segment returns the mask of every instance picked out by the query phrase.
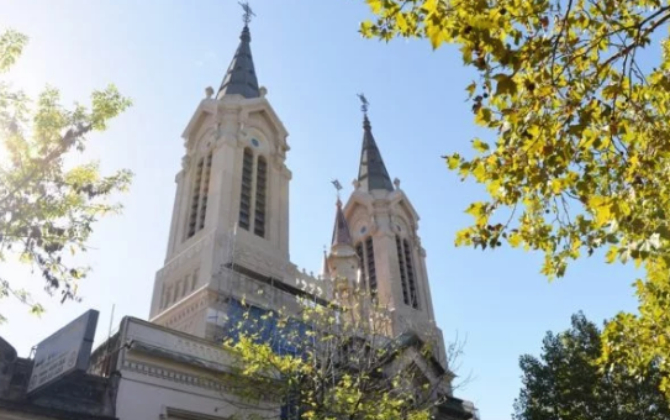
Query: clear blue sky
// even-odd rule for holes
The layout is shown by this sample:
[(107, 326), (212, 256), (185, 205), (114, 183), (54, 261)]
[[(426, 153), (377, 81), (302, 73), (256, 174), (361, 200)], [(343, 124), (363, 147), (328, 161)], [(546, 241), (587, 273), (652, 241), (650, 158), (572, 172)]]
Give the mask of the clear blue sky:
[[(538, 354), (545, 331), (567, 328), (570, 315), (579, 309), (598, 322), (622, 309), (635, 310), (636, 304), (630, 284), (636, 275), (630, 267), (608, 266), (600, 259), (590, 259), (572, 267), (565, 278), (550, 285), (539, 273), (540, 256), (515, 250), (477, 251), (453, 247), (454, 233), (470, 221), (463, 211), (469, 202), (483, 195), (481, 187), (461, 182), (448, 170), (439, 156), (452, 151), (468, 151), (471, 137), (483, 134), (473, 124), (464, 88), (475, 75), (462, 66), (457, 48), (448, 47), (432, 52), (427, 42), (398, 40), (388, 44), (362, 39), (357, 32), (358, 23), (370, 13), (362, 0), (256, 0), (252, 3), (258, 16), (252, 24), (252, 49), (260, 83), (269, 89), (268, 97), (290, 133), (288, 164), (294, 174), (291, 186), (291, 258), (297, 265), (316, 272), (332, 228), (334, 196), (330, 180), (337, 177), (350, 193), (350, 181), (356, 176), (362, 133), (357, 92), (365, 92), (371, 103), (370, 117), (375, 135), (392, 178), (397, 176), (421, 216), (420, 233), (428, 256), (427, 262), (438, 321), (448, 340), (457, 334), (468, 339), (460, 373), (475, 379), (457, 395), (474, 401), (485, 420), (509, 419), (520, 386), (518, 358), (522, 353)], [(101, 221), (90, 243), (95, 249), (85, 257), (95, 271), (82, 287), (82, 304), (49, 302), (47, 314), (41, 319), (27, 316), (24, 309), (4, 299), (0, 306), (11, 322), (0, 327), (0, 334), (27, 356), (29, 348), (91, 306), (101, 311), (97, 341), (106, 338), (112, 304), (116, 304), (115, 325), (122, 315), (147, 317), (155, 271), (162, 267), (174, 194), (174, 179), (183, 151), (181, 133), (208, 86), (218, 86), (237, 45), (241, 24), (239, 8), (235, 0), (58, 0), (4, 0), (0, 5), (0, 27), (9, 26), (28, 34), (32, 40), (11, 78), (32, 93), (49, 83), (60, 88), (67, 103), (86, 100), (88, 92), (113, 81), (136, 105), (112, 123), (109, 132), (93, 137), (89, 155), (101, 159), (104, 170), (127, 167), (137, 174), (130, 193), (120, 197), (126, 208), (123, 215)], [(21, 281), (31, 276), (13, 267), (0, 266)]]

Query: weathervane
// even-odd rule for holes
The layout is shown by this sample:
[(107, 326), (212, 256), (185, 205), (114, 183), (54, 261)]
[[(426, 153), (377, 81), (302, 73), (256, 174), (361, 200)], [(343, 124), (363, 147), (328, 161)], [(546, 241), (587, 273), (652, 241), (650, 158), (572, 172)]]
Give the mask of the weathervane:
[(245, 26), (249, 24), (252, 19), (251, 18), (256, 16), (249, 5), (248, 1), (244, 2), (238, 2), (238, 3), (243, 9), (244, 10), (243, 21), (245, 24)]
[(343, 188), (339, 181), (340, 180), (335, 179), (331, 181), (331, 182), (337, 191), (337, 195), (338, 203), (340, 202), (340, 190), (344, 189)]
[(367, 116), (367, 114), (369, 106), (369, 102), (363, 93), (356, 94), (362, 103), (361, 108), (362, 112)]

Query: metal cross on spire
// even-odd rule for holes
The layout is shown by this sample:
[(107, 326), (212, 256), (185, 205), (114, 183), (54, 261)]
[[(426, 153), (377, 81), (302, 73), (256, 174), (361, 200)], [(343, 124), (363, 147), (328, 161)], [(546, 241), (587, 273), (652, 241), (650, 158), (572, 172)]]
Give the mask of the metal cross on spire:
[(244, 2), (238, 2), (238, 3), (242, 8), (244, 11), (243, 17), (243, 21), (245, 24), (245, 26), (249, 24), (252, 19), (252, 18), (256, 16), (249, 5), (248, 1)]
[(361, 102), (361, 109), (365, 116), (366, 115), (367, 117), (367, 114), (370, 102), (369, 104), (369, 102), (363, 93), (362, 93), (357, 94), (357, 95)]

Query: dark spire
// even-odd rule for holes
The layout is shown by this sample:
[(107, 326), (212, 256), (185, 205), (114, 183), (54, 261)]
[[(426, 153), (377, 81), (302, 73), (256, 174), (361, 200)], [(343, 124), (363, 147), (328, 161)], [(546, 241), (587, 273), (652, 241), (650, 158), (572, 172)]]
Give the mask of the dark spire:
[(353, 245), (353, 243), (347, 221), (343, 213), (341, 201), (338, 198), (337, 205), (336, 215), (332, 239), (332, 246), (343, 245)]
[(259, 88), (250, 47), (251, 38), (248, 24), (253, 13), (247, 4), (241, 4), (245, 11), (244, 20), (245, 24), (240, 37), (240, 43), (219, 89), (217, 96), (219, 98), (225, 95), (239, 94), (246, 98), (255, 98), (260, 96)]
[(364, 132), (358, 178), (362, 188), (369, 191), (377, 189), (381, 189), (389, 191), (393, 191), (394, 187), (384, 163), (380, 152), (373, 136), (369, 119), (365, 112), (363, 126)]

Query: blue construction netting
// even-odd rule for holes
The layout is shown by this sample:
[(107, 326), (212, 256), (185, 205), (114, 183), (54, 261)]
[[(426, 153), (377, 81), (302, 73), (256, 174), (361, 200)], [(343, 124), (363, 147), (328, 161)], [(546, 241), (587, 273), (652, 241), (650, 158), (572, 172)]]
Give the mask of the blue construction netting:
[[(231, 339), (235, 343), (241, 335), (256, 336), (259, 343), (268, 343), (274, 352), (280, 355), (306, 356), (310, 343), (307, 333), (309, 327), (302, 322), (290, 318), (281, 326), (277, 326), (277, 317), (271, 314), (271, 311), (250, 305), (243, 305), (239, 300), (230, 299), (227, 314), (227, 320), (223, 327), (223, 333), (224, 339)], [(300, 418), (300, 411), (295, 397), (287, 396), (286, 403), (281, 406), (280, 413), (280, 420), (294, 420)]]

